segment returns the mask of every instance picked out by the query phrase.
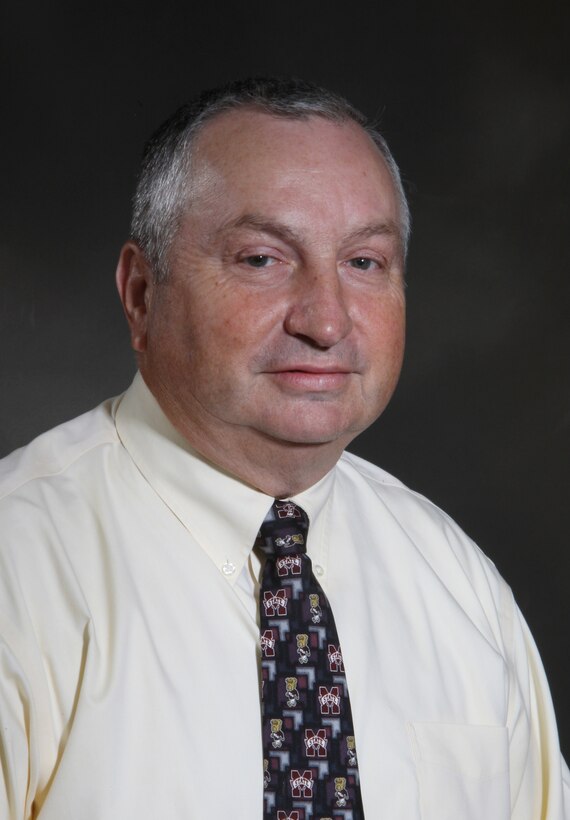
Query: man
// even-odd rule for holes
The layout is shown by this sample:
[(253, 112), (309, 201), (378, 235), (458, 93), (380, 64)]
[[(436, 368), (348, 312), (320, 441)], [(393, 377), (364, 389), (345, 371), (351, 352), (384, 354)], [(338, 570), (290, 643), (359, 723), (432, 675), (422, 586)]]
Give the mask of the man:
[[(334, 742), (334, 722), (308, 733), (306, 768), (287, 772), (295, 711), (313, 684), (301, 681), (321, 621), (336, 623), (339, 644), (329, 644), (333, 674), (346, 670), (346, 681), (319, 692), (325, 715), (350, 696), (353, 728), (345, 749), (354, 777), (331, 777), (331, 818), (562, 820), (570, 811), (549, 692), (536, 650), (508, 589), (492, 565), (446, 515), (383, 471), (342, 451), (385, 408), (400, 372), (404, 342), (404, 269), (409, 216), (397, 169), (385, 143), (344, 100), (305, 83), (253, 80), (210, 93), (176, 113), (148, 142), (135, 201), (132, 235), (121, 252), (116, 278), (140, 372), (126, 394), (43, 436), (2, 463), (0, 575), (2, 817), (49, 820), (143, 818), (325, 818), (311, 801), (312, 778), (328, 773), (320, 758)], [(259, 613), (258, 600), (269, 562), (256, 535), (273, 524), (270, 511), (303, 518), (309, 528), (281, 539), (306, 543), (314, 572), (305, 610), (316, 620), (296, 636), (298, 656), (285, 683), (288, 712), (277, 718), (260, 709), (272, 680), (266, 652), (280, 631), (266, 630), (262, 662), (259, 631), (269, 610)], [(275, 795), (291, 781), (290, 806)], [(297, 545), (291, 564), (311, 564)]]

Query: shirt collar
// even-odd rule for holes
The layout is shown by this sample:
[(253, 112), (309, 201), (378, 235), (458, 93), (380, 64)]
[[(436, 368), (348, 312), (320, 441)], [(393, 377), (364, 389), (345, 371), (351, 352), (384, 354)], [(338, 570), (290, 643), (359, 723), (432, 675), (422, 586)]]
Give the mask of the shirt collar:
[[(202, 458), (170, 423), (138, 372), (133, 382), (116, 407), (115, 422), (118, 436), (139, 470), (161, 499), (206, 552), (232, 585), (238, 578), (252, 548), (261, 523), (273, 501), (271, 497), (248, 485)], [(290, 499), (304, 508), (310, 519), (308, 552), (324, 564), (323, 539), (326, 511), (334, 480), (334, 469), (312, 487)]]

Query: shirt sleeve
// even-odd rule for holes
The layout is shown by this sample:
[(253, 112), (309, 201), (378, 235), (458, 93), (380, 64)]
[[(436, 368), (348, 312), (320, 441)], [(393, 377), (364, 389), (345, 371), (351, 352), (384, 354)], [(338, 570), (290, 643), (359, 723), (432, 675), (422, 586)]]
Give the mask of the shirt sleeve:
[[(6, 551), (0, 554), (0, 820), (29, 820), (39, 810), (58, 758), (62, 735), (54, 730), (53, 707), (46, 667), (36, 634), (32, 626), (26, 598), (22, 593), (21, 585)], [(59, 636), (58, 625), (55, 621), (49, 627)]]
[(514, 639), (514, 670), (509, 697), (509, 714), (512, 820), (570, 820), (570, 776), (565, 762), (561, 754), (555, 716), (549, 689), (542, 663), (530, 631), (519, 610), (515, 608)]
[(9, 820), (27, 820), (31, 817), (33, 796), (37, 770), (37, 761), (34, 755), (31, 734), (36, 731), (36, 712), (30, 677), (21, 660), (17, 658), (13, 648), (13, 630), (4, 622), (0, 621), (0, 757), (2, 776), (0, 784), (0, 817)]

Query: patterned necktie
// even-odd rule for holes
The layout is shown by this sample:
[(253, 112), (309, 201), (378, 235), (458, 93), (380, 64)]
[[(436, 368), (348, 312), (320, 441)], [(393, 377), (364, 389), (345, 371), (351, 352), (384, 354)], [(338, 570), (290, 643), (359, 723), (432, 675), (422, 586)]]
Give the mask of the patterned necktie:
[(313, 573), (310, 559), (306, 553), (306, 542), (309, 524), (308, 517), (301, 508), (289, 501), (275, 501), (261, 528), (257, 543), (267, 555), (260, 592), (260, 617), (263, 693), (262, 697), (264, 768), (264, 820), (363, 820), (364, 816), (360, 791), (352, 717), (341, 651), (331, 608)]

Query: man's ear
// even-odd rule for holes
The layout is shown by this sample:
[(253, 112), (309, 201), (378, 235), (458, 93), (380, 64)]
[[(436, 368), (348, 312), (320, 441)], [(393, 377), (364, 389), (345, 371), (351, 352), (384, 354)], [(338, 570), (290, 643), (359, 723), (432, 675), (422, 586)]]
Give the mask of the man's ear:
[(135, 242), (128, 241), (121, 250), (116, 273), (116, 284), (130, 330), (132, 348), (138, 353), (145, 353), (147, 346), (147, 335), (148, 315), (154, 284), (154, 279), (152, 271), (141, 250)]

